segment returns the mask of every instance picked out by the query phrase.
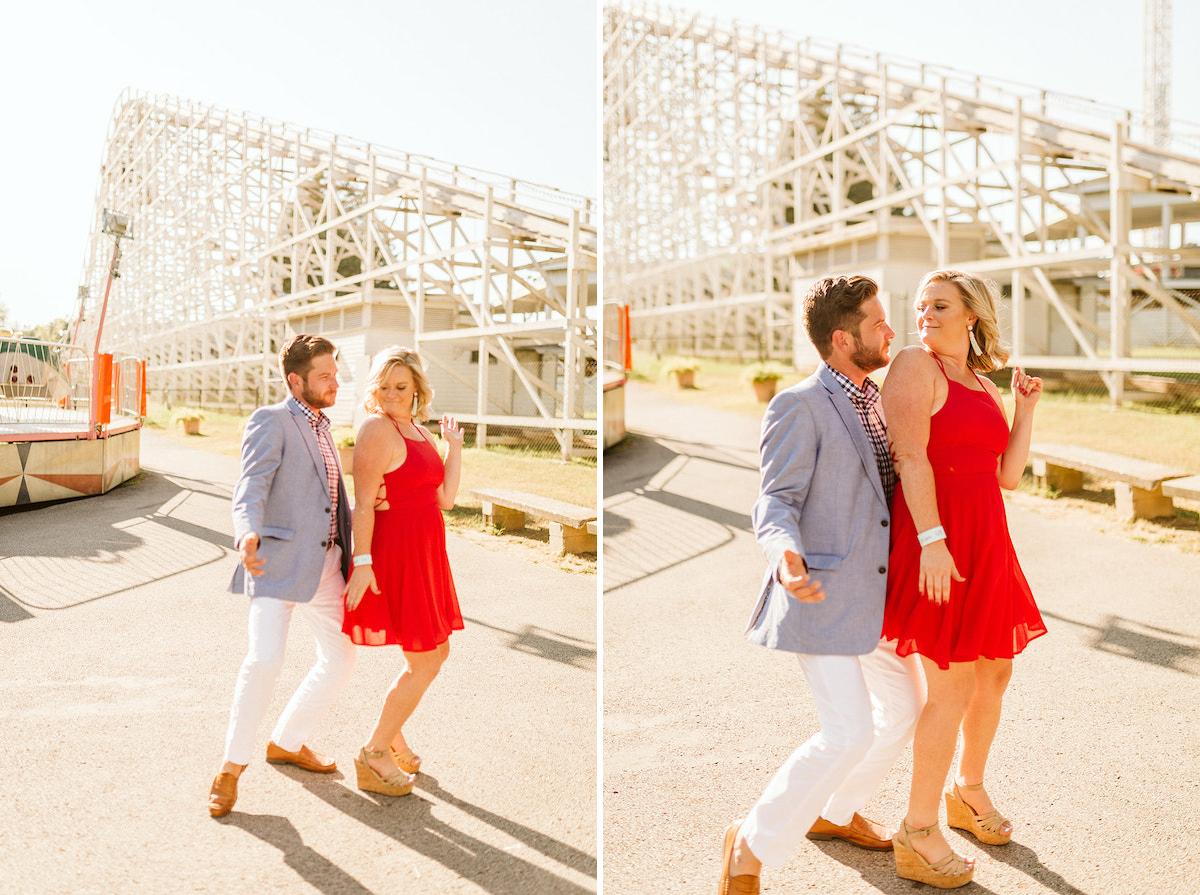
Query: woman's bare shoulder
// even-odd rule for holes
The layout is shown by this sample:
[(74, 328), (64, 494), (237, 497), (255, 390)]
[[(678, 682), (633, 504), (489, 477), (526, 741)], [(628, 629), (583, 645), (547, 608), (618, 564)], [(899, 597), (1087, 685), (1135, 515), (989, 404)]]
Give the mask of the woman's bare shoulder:
[(906, 346), (899, 351), (892, 360), (888, 368), (884, 383), (884, 390), (891, 383), (893, 389), (899, 384), (928, 378), (937, 371), (937, 365), (931, 354), (920, 346)]
[(932, 368), (937, 365), (930, 352), (920, 345), (909, 345), (900, 349), (892, 360), (889, 369), (889, 373), (898, 366), (903, 367), (921, 368), (926, 367)]
[(371, 415), (366, 418), (361, 425), (356, 436), (356, 447), (365, 443), (380, 442), (385, 441), (392, 428), (384, 418), (378, 415)]

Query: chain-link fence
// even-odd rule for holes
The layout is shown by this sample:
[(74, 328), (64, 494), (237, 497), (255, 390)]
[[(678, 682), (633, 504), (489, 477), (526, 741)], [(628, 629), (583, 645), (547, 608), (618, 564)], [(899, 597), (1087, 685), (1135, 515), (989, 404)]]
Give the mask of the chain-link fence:
[[(499, 447), (539, 455), (562, 457), (564, 440), (570, 439), (570, 456), (584, 460), (595, 458), (599, 420), (596, 428), (571, 430), (554, 429), (551, 424), (505, 426), (489, 423), (479, 439), (484, 447)], [(202, 410), (218, 411), (236, 415), (247, 415), (266, 401), (260, 389), (212, 389), (160, 388), (151, 390), (148, 395), (150, 403), (169, 411), (184, 407)], [(589, 375), (584, 392), (592, 397), (585, 400), (583, 413), (586, 418), (596, 419), (596, 401), (593, 393), (597, 387), (597, 378)], [(463, 422), (466, 446), (477, 446), (477, 435), (481, 427), (472, 422)], [(435, 419), (430, 427), (435, 433), (437, 428)], [(353, 427), (342, 426), (347, 432), (354, 432)]]
[(248, 413), (267, 402), (260, 388), (226, 389), (182, 388), (169, 387), (152, 389), (147, 393), (149, 400), (170, 410), (183, 407), (218, 410), (237, 414)]
[[(1173, 413), (1200, 413), (1200, 373), (1188, 372), (1148, 372), (1110, 373), (1083, 370), (1039, 369), (1032, 365), (1025, 372), (1041, 377), (1046, 393), (1059, 393), (1113, 402), (1114, 393), (1110, 386), (1111, 378), (1117, 377), (1118, 403), (1131, 402), (1135, 405)], [(1009, 384), (1013, 370), (1009, 368), (991, 374), (990, 378), (1003, 389)]]

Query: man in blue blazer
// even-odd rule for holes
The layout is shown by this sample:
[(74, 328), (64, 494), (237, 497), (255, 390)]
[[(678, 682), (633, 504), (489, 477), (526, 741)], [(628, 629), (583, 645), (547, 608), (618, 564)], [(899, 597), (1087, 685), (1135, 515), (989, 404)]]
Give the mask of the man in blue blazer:
[(317, 660), (278, 719), (266, 751), (267, 762), (293, 764), (307, 770), (326, 773), (336, 770), (336, 763), (311, 750), (306, 743), (322, 716), (348, 682), (354, 667), (355, 647), (341, 631), (344, 612), (343, 595), (349, 564), (351, 512), (324, 408), (334, 405), (338, 387), (334, 345), (321, 337), (299, 334), (282, 346), (280, 367), (291, 394), (285, 401), (256, 410), (246, 424), (241, 450), (241, 471), (233, 496), (234, 537), (241, 558), (229, 590), (249, 595), (249, 648), (235, 687), (223, 763), (213, 783), (208, 806), (213, 817), (227, 815), (236, 801), (238, 779), (251, 757), (258, 728), (268, 708), (283, 659), (292, 611), (299, 607), (316, 639)]
[(796, 654), (815, 701), (821, 729), (787, 759), (744, 820), (735, 821), (726, 831), (720, 895), (758, 893), (761, 864), (781, 865), (803, 839), (842, 839), (866, 848), (891, 849), (891, 831), (857, 814), (884, 778), (912, 734), (923, 699), (916, 664), (896, 656), (894, 645), (881, 641), (888, 557), (891, 491), (895, 481), (877, 387), (867, 374), (886, 365), (893, 336), (875, 282), (865, 276), (823, 278), (803, 298), (806, 333), (824, 360), (815, 374), (774, 397), (763, 419), (761, 443), (761, 489), (752, 514), (757, 539), (769, 563), (747, 631), (750, 642)]

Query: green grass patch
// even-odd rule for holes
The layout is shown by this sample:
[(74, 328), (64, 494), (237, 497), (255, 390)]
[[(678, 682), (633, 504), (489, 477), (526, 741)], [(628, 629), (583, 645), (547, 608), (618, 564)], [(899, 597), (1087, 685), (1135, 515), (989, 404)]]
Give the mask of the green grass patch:
[[(490, 526), (484, 524), (480, 501), (468, 495), (471, 489), (488, 487), (519, 490), (592, 508), (598, 505), (598, 469), (594, 459), (561, 460), (556, 448), (494, 446), (486, 449), (464, 447), (460, 484), (455, 507), (444, 515), (448, 527), (463, 532), (494, 534)], [(224, 413), (205, 407), (200, 436), (185, 435), (181, 425), (172, 424), (172, 411), (161, 405), (150, 405), (146, 425), (179, 443), (220, 454), (239, 456), (243, 426), (249, 414)], [(532, 556), (550, 539), (546, 524), (530, 518), (526, 529), (507, 532), (495, 545), (514, 543), (528, 547)], [(596, 555), (569, 556), (556, 559), (558, 566), (569, 571), (595, 573)], [(353, 476), (347, 467), (345, 478), (348, 493), (353, 496)]]
[(175, 441), (185, 445), (224, 455), (239, 456), (243, 426), (249, 415), (223, 412), (209, 408), (203, 409), (203, 419), (200, 424), (200, 435), (185, 435), (182, 422), (176, 419), (179, 408), (169, 409), (165, 405), (150, 403), (147, 408), (148, 413), (145, 424)]
[[(1118, 408), (1111, 408), (1106, 395), (1048, 392), (1040, 399), (1034, 418), (1033, 441), (1063, 443), (1107, 451), (1200, 473), (1200, 414), (1176, 412), (1141, 403), (1129, 402)], [(742, 380), (743, 371), (750, 365), (704, 358), (693, 389), (677, 389), (673, 380), (661, 374), (662, 362), (649, 354), (635, 352), (633, 378), (680, 401), (761, 418), (766, 406), (757, 402), (750, 386)], [(1013, 404), (1006, 380), (1001, 387), (1010, 421), (1013, 413)], [(798, 373), (791, 373), (779, 381), (779, 390), (794, 384), (803, 377)], [(885, 370), (872, 376), (882, 382)]]
[[(1039, 401), (1034, 418), (1034, 441), (1060, 443), (1106, 451), (1200, 473), (1200, 414), (1172, 413), (1137, 404), (1129, 404), (1112, 409), (1106, 397), (1091, 397), (1045, 393)], [(1011, 420), (1013, 400), (1006, 395), (1006, 404)]]
[[(655, 358), (651, 354), (634, 351), (634, 367), (631, 378), (686, 403), (716, 409), (761, 417), (766, 405), (758, 402), (752, 385), (744, 380), (744, 374), (753, 364), (702, 358), (694, 379), (694, 387), (681, 389), (677, 387), (674, 377), (665, 371), (670, 358)], [(803, 375), (794, 372), (785, 372), (777, 382), (777, 391), (801, 381)]]

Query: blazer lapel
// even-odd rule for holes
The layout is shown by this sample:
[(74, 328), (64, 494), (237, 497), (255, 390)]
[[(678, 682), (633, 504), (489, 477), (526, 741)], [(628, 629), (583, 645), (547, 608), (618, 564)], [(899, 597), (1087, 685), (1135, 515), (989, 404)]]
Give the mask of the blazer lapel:
[(874, 450), (853, 404), (828, 367), (822, 363), (819, 374), (819, 379), (829, 394), (830, 398), (855, 446), (864, 469), (881, 500), (887, 506), (887, 501)]
[(289, 404), (288, 408), (293, 422), (297, 427), (315, 468), (322, 482), (326, 482), (326, 469), (316, 439), (316, 435), (307, 419), (297, 410)]

